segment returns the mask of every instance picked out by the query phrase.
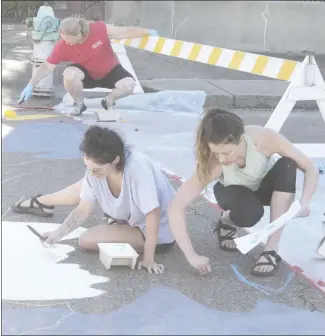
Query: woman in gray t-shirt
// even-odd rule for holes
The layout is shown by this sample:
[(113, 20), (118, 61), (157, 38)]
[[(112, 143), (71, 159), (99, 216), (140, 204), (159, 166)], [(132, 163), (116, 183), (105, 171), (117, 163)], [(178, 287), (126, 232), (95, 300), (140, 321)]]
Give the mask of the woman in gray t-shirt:
[(154, 260), (155, 252), (164, 251), (174, 243), (174, 238), (169, 228), (167, 211), (174, 194), (174, 190), (164, 173), (144, 155), (126, 147), (120, 136), (115, 131), (92, 125), (86, 132), (80, 148), (84, 155), (84, 161), (87, 168), (84, 178), (77, 183), (63, 190), (51, 195), (36, 197), (29, 201), (18, 203), (13, 206), (14, 211), (46, 216), (53, 215), (52, 208), (56, 205), (76, 205), (76, 207), (57, 230), (43, 234), (49, 243), (55, 243), (84, 223), (93, 212), (95, 204), (98, 203), (111, 222), (90, 228), (80, 236), (79, 241), (80, 246), (89, 250), (98, 250), (98, 243), (128, 243), (139, 252), (143, 252), (143, 259), (139, 265), (148, 269), (149, 272), (162, 273), (163, 265), (157, 265)]

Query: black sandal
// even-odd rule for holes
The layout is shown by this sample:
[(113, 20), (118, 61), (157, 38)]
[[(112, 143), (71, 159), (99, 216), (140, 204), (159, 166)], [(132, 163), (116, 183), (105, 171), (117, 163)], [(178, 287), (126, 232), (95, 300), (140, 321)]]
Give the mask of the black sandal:
[(101, 100), (101, 104), (104, 109), (107, 110), (110, 108), (115, 109), (116, 107), (116, 102), (113, 102), (112, 105), (108, 105), (106, 98), (104, 98)]
[[(257, 261), (253, 267), (252, 274), (258, 276), (271, 276), (275, 274), (279, 266), (279, 262), (282, 260), (280, 256), (274, 251), (273, 250), (271, 251), (265, 251), (261, 253), (259, 259), (263, 256), (264, 257), (268, 260), (265, 262), (259, 262)], [(257, 268), (259, 266), (272, 266), (273, 268), (273, 270), (268, 272), (258, 271), (255, 270), (256, 266)], [(274, 257), (275, 259), (275, 263), (273, 260), (270, 256)]]
[[(227, 224), (222, 223), (221, 219), (222, 215), (222, 213), (219, 220), (213, 231), (213, 233), (217, 232), (218, 242), (219, 240), (219, 245), (220, 249), (227, 251), (233, 252), (237, 252), (238, 251), (237, 247), (230, 248), (222, 244), (225, 241), (234, 240), (233, 236), (237, 233), (237, 229)], [(229, 232), (223, 235), (221, 235), (221, 229), (229, 231)]]
[(104, 220), (107, 221), (108, 225), (117, 224), (118, 224), (116, 220), (110, 216), (108, 214), (104, 213)]
[[(32, 197), (30, 201), (30, 205), (25, 207), (20, 206), (24, 201), (19, 202), (12, 205), (11, 208), (14, 212), (34, 215), (40, 217), (52, 217), (54, 213), (51, 213), (44, 211), (44, 209), (53, 210), (55, 206), (48, 206), (41, 203), (36, 199), (42, 195), (37, 195), (36, 197)], [(38, 207), (35, 206), (36, 203)]]

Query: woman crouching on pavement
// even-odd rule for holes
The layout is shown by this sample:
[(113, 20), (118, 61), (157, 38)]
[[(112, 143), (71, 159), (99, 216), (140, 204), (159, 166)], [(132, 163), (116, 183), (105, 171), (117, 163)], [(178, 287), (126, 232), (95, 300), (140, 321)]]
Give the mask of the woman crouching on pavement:
[[(223, 210), (219, 221), (215, 229), (221, 249), (229, 251), (237, 251), (235, 242), (236, 232), (239, 227), (247, 228), (252, 227), (258, 223), (264, 214), (264, 206), (270, 206), (270, 222), (274, 221), (288, 210), (295, 198), (296, 186), (296, 173), (297, 167), (304, 172), (304, 186), (300, 200), (301, 208), (299, 216), (309, 216), (309, 203), (317, 186), (318, 178), (318, 172), (314, 163), (283, 136), (276, 132), (261, 126), (244, 126), (243, 120), (235, 114), (217, 109), (212, 109), (204, 116), (198, 129), (196, 143), (196, 153), (197, 169), (191, 178), (181, 186), (171, 204), (169, 211), (169, 222), (176, 241), (190, 265), (202, 273), (212, 271), (207, 257), (198, 255), (194, 250), (187, 232), (184, 211), (199, 195), (208, 184), (214, 182), (214, 195), (219, 205)], [(253, 268), (252, 274), (266, 276), (274, 275), (281, 259), (277, 253), (282, 228), (269, 237), (262, 253)], [(281, 155), (278, 160), (274, 154)]]
[[(96, 226), (89, 229), (80, 236), (79, 245), (84, 249), (98, 251), (98, 243), (129, 243), (134, 249), (143, 254), (143, 259), (139, 264), (139, 268), (144, 267), (150, 272), (163, 273), (163, 265), (156, 264), (154, 259), (155, 253), (167, 251), (174, 244), (174, 239), (169, 227), (167, 209), (175, 192), (167, 178), (159, 168), (149, 161), (147, 157), (126, 147), (120, 136), (115, 131), (94, 126), (87, 130), (80, 148), (84, 155), (86, 170), (83, 180), (55, 194), (52, 200), (56, 199), (56, 205), (65, 205), (73, 203), (76, 207), (57, 230), (43, 234), (49, 244), (56, 243), (71, 232), (82, 225), (92, 213), (96, 202), (100, 205), (101, 209), (110, 218), (111, 222)], [(44, 207), (53, 207), (53, 203), (42, 204), (42, 197), (23, 202), (26, 204), (17, 204), (12, 207), (14, 211), (29, 213), (33, 210), (38, 211), (33, 213), (40, 215)], [(51, 203), (51, 194), (47, 197)]]

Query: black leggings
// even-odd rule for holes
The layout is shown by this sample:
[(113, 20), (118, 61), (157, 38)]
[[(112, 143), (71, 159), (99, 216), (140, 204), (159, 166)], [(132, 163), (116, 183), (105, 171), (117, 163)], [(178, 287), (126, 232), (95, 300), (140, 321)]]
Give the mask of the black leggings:
[(281, 157), (275, 164), (264, 178), (258, 190), (254, 192), (246, 187), (237, 185), (232, 185), (225, 187), (219, 182), (214, 186), (214, 192), (217, 202), (223, 210), (230, 210), (230, 219), (237, 227), (251, 227), (258, 223), (264, 214), (264, 206), (268, 206), (270, 205), (273, 192), (276, 191), (295, 194), (296, 186), (296, 176), (297, 166), (296, 162), (291, 159), (286, 157)]

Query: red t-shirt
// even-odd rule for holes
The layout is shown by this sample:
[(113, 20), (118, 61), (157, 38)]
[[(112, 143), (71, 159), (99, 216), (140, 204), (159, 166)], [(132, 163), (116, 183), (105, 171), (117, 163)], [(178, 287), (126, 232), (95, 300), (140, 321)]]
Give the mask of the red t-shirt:
[(92, 78), (96, 79), (100, 79), (104, 77), (119, 63), (119, 61), (112, 48), (107, 32), (106, 24), (102, 21), (90, 23), (90, 31), (86, 40), (81, 44), (69, 45), (62, 39), (58, 41), (55, 45), (51, 55), (47, 58), (47, 62), (57, 65), (61, 62), (71, 62), (80, 65), (85, 68)]

